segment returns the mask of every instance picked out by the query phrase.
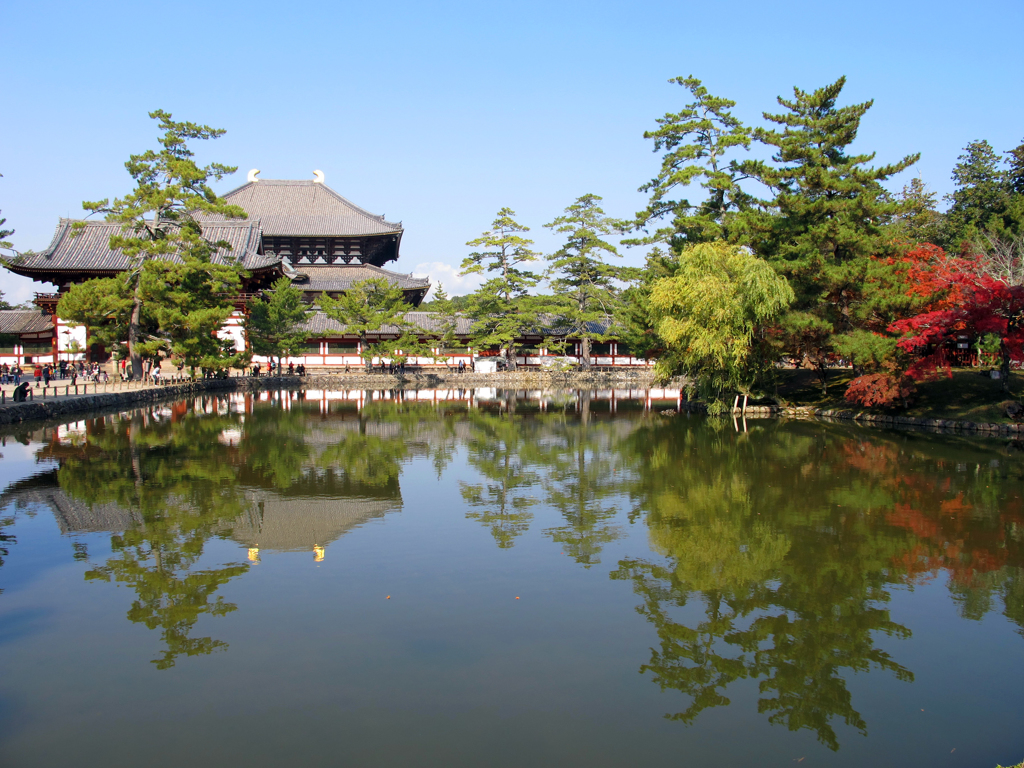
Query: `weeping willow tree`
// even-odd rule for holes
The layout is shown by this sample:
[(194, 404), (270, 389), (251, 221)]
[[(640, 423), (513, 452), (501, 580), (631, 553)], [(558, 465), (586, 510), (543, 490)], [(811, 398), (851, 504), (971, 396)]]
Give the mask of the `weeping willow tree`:
[(656, 280), (651, 289), (650, 302), (657, 334), (665, 349), (656, 368), (660, 378), (681, 374), (691, 379), (698, 396), (708, 402), (710, 413), (721, 412), (724, 408), (723, 399), (734, 393), (756, 394), (770, 378), (778, 352), (769, 339), (768, 328), (794, 300), (794, 294), (787, 281), (748, 248), (717, 242), (698, 244), (682, 250), (675, 275)]

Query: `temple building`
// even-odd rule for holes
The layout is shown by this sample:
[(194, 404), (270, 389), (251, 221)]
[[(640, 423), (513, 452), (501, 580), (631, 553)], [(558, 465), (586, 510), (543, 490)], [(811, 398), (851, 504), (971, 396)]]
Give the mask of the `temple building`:
[[(429, 279), (389, 270), (384, 265), (399, 260), (403, 226), (355, 205), (326, 185), (322, 171), (315, 171), (313, 180), (260, 180), (258, 169), (250, 170), (245, 184), (223, 195), (224, 200), (242, 208), (249, 216), (244, 221), (205, 216), (202, 221), (204, 236), (211, 241), (227, 241), (232, 247), (215, 253), (214, 260), (236, 260), (246, 272), (235, 313), (221, 332), (241, 350), (245, 348), (244, 317), (246, 302), (285, 275), (304, 293), (305, 302), (312, 304), (323, 294), (337, 297), (359, 281), (381, 277), (402, 289), (410, 308), (409, 321), (422, 329), (425, 338), (438, 337), (440, 328), (430, 313), (415, 311), (430, 289)], [(82, 327), (68, 326), (55, 312), (61, 295), (76, 283), (99, 277), (110, 277), (127, 270), (132, 262), (121, 251), (109, 249), (110, 236), (119, 232), (120, 223), (60, 219), (51, 244), (41, 252), (25, 255), (3, 263), (12, 272), (58, 286), (56, 294), (37, 294), (35, 301), (45, 318), (19, 332), (0, 331), (9, 342), (0, 350), (0, 362), (32, 363), (76, 359), (104, 362), (110, 359), (109, 351), (90, 344)], [(361, 365), (359, 340), (321, 312), (314, 311), (305, 325), (311, 335), (303, 354), (285, 361), (315, 367)], [(475, 352), (467, 341), (472, 320), (460, 317), (456, 333), (460, 340), (454, 348), (433, 350), (450, 365), (472, 361)], [(647, 365), (647, 361), (634, 358), (624, 346), (611, 342), (594, 347), (592, 362), (597, 365)], [(524, 365), (539, 365), (545, 353), (542, 332), (522, 340), (525, 350), (519, 362)], [(438, 365), (434, 357), (411, 359), (410, 364), (421, 366)], [(383, 329), (376, 337), (389, 337), (389, 329)]]

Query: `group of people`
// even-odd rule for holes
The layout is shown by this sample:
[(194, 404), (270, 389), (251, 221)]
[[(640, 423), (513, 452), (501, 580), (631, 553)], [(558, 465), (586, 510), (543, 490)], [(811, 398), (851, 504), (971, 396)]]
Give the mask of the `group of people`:
[(22, 368), (17, 364), (11, 365), (4, 363), (0, 368), (0, 383), (5, 384), (11, 383), (20, 384), (23, 373)]
[[(287, 375), (293, 375), (306, 376), (306, 371), (304, 364), (296, 365), (290, 362), (287, 367)], [(254, 362), (250, 370), (250, 375), (254, 377), (259, 377), (263, 369), (262, 365), (258, 362)], [(267, 366), (267, 376), (274, 376), (277, 367), (275, 362), (272, 359)], [(282, 365), (282, 369), (285, 367)]]
[(5, 363), (0, 366), (0, 383), (5, 384), (11, 383), (20, 385), (23, 377), (27, 378), (31, 377), (37, 385), (49, 386), (51, 381), (62, 380), (70, 380), (72, 385), (76, 384), (79, 378), (100, 381), (106, 375), (100, 368), (98, 363), (87, 364), (83, 361), (68, 361), (62, 360), (56, 365), (46, 363), (26, 364), (27, 370), (16, 363), (13, 365)]

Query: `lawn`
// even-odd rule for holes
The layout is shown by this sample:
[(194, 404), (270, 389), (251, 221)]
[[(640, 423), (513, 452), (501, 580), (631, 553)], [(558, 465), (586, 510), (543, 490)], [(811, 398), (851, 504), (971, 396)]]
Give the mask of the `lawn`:
[[(1013, 399), (1019, 401), (1024, 387), (1024, 373), (1016, 371), (1011, 374), (1010, 388), (1015, 397), (1007, 396), (1002, 390), (1001, 381), (989, 378), (987, 369), (954, 369), (952, 379), (943, 377), (935, 381), (918, 384), (918, 397), (909, 409), (892, 411), (900, 415), (970, 421), (982, 423), (1011, 423), (1005, 413), (1005, 406)], [(779, 399), (790, 405), (823, 408), (853, 408), (842, 397), (852, 376), (851, 369), (832, 369), (829, 374), (827, 393), (823, 395), (816, 377), (811, 370), (786, 370), (781, 373), (778, 391)], [(857, 409), (878, 412), (886, 412), (879, 409)]]

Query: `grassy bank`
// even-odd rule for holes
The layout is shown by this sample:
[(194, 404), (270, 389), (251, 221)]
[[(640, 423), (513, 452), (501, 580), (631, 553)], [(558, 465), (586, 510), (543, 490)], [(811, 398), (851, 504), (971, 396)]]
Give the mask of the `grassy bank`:
[[(1001, 381), (989, 378), (986, 370), (984, 375), (977, 369), (959, 369), (953, 371), (952, 379), (943, 377), (936, 381), (918, 384), (918, 396), (911, 408), (892, 411), (901, 415), (919, 418), (936, 418), (989, 423), (1011, 423), (1005, 413), (1006, 405), (1013, 399), (1019, 401), (1024, 387), (1024, 373), (1016, 371), (1011, 374), (1010, 388), (1014, 397), (1007, 396), (1002, 390)], [(789, 405), (836, 409), (847, 409), (853, 407), (842, 398), (852, 376), (850, 369), (834, 369), (829, 375), (827, 393), (822, 394), (819, 382), (812, 371), (800, 370), (783, 371), (779, 385), (779, 398)], [(883, 409), (860, 409), (884, 414)]]

